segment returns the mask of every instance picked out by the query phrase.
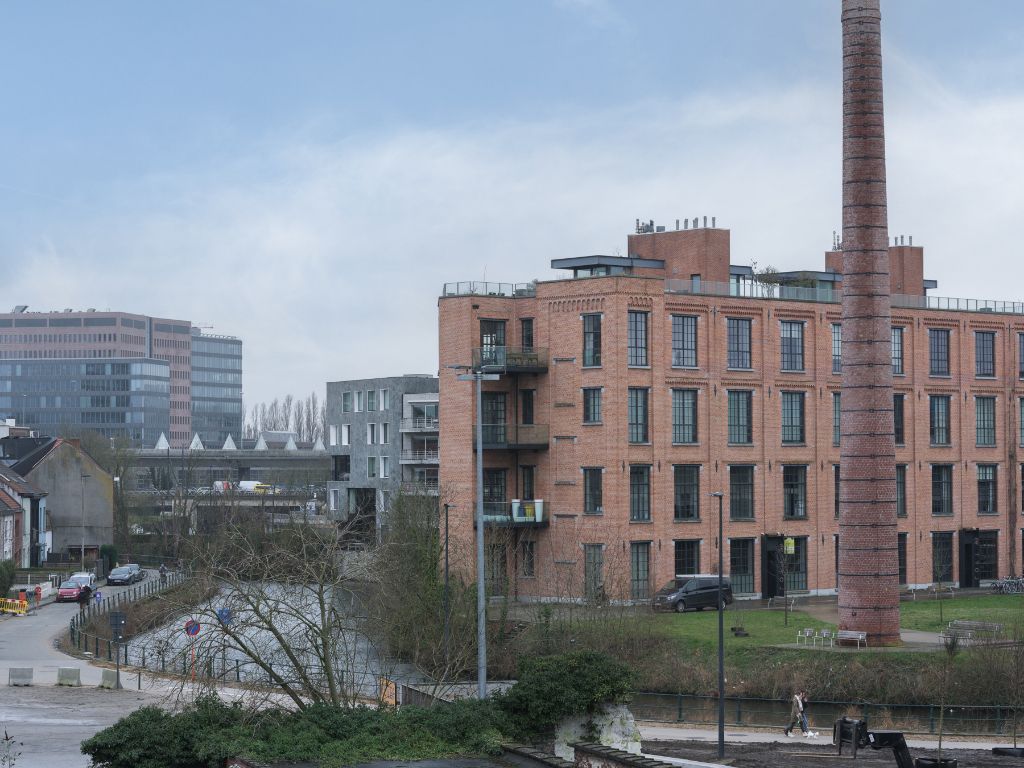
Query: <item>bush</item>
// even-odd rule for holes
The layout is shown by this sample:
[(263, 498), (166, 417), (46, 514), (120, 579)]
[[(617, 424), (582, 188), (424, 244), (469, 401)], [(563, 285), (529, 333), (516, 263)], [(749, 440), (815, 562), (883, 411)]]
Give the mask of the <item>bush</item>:
[(15, 573), (15, 564), (13, 560), (4, 560), (0, 562), (0, 597), (7, 597), (10, 589), (13, 586)]
[(246, 720), (242, 709), (210, 697), (173, 715), (152, 706), (140, 709), (83, 743), (81, 751), (91, 757), (94, 765), (103, 768), (211, 768), (222, 766), (226, 758), (239, 756), (263, 762), (286, 762), (311, 761), (326, 767), (381, 760), (416, 760), (461, 755), (499, 754), (501, 746), (500, 713), (492, 703), (468, 700), (429, 709), (407, 706), (400, 710), (360, 708), (346, 709), (324, 704), (314, 705), (299, 711), (265, 710)]
[(513, 732), (519, 737), (532, 738), (548, 734), (564, 718), (576, 715), (593, 714), (601, 704), (627, 701), (633, 686), (633, 673), (626, 665), (603, 654), (587, 651), (578, 651), (558, 655), (521, 659), (517, 683), (503, 695), (497, 697), (498, 704), (509, 717)]

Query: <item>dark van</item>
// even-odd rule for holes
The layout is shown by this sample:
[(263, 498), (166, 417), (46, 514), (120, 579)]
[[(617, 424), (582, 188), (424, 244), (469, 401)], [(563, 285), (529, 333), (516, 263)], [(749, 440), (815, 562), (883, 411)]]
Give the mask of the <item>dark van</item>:
[[(659, 590), (652, 599), (652, 607), (656, 610), (673, 610), (679, 612), (692, 609), (717, 608), (718, 583), (719, 577), (715, 574), (679, 574)], [(733, 596), (729, 577), (723, 577), (722, 591), (725, 605), (733, 603)]]

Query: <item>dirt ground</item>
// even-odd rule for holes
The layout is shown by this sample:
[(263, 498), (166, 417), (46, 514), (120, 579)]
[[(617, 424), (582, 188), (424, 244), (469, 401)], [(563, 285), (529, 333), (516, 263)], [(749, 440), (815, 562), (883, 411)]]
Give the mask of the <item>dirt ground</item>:
[[(851, 759), (848, 747), (844, 747), (844, 756), (838, 756), (836, 747), (829, 743), (805, 743), (794, 739), (794, 742), (753, 744), (727, 744), (725, 760), (717, 759), (717, 743), (682, 741), (644, 741), (642, 747), (646, 754), (681, 758), (730, 765), (739, 768), (790, 768), (794, 766), (812, 766), (824, 768), (893, 768), (896, 764), (892, 750), (859, 750), (855, 761)], [(1005, 768), (1024, 765), (1024, 759), (992, 755), (990, 750), (944, 750), (943, 757), (956, 757), (960, 768)], [(910, 748), (912, 757), (936, 757), (936, 751)]]

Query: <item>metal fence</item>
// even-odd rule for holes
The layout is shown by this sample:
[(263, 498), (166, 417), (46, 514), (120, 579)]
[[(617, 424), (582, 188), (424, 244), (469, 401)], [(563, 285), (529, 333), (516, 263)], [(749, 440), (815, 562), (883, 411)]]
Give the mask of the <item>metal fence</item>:
[[(808, 715), (814, 729), (829, 728), (835, 720), (843, 716), (866, 718), (873, 727), (897, 729), (912, 733), (937, 734), (940, 709), (938, 704), (924, 705), (857, 702), (812, 701), (808, 709)], [(675, 694), (639, 693), (634, 696), (630, 708), (636, 718), (661, 722), (684, 723), (700, 726), (718, 724), (718, 697)], [(951, 704), (944, 707), (943, 730), (946, 735), (972, 735), (985, 736), (1009, 734), (1013, 731), (1014, 708), (1007, 706), (972, 706)], [(726, 697), (726, 726), (783, 727), (789, 722), (790, 702), (786, 700), (738, 697)]]

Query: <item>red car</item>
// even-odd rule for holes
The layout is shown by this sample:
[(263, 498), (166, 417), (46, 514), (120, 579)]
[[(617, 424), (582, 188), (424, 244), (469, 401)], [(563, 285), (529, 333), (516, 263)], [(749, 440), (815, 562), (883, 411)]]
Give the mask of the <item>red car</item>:
[(82, 586), (80, 583), (71, 579), (60, 584), (56, 598), (56, 602), (63, 602), (67, 601), (74, 602), (78, 602)]

